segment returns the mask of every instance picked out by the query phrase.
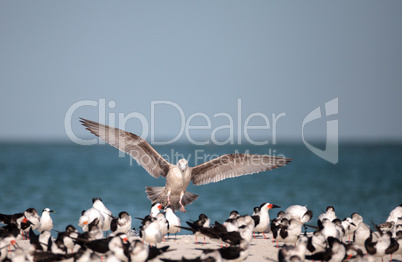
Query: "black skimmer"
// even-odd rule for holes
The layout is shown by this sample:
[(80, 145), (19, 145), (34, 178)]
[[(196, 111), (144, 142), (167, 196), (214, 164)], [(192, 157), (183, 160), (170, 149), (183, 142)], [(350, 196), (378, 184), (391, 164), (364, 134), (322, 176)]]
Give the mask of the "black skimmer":
[(335, 223), (330, 220), (326, 218), (324, 218), (321, 222), (321, 226), (320, 228), (322, 233), (327, 239), (330, 237), (340, 239), (341, 235), (340, 229)]
[(375, 257), (382, 257), (386, 255), (391, 255), (391, 261), (392, 259), (392, 254), (396, 251), (398, 250), (399, 246), (396, 240), (392, 238), (392, 233), (388, 231), (384, 233), (377, 227), (376, 227), (379, 233), (380, 233), (380, 237), (375, 241), (373, 241), (373, 234), (372, 232), (370, 236), (365, 242), (365, 247), (367, 251), (367, 253)]
[(105, 219), (101, 212), (97, 209), (93, 207), (87, 210), (83, 210), (81, 213), (81, 217), (79, 219), (78, 226), (82, 227), (82, 230), (85, 232), (89, 230), (88, 225), (92, 223), (96, 218), (97, 222), (97, 225), (101, 228), (103, 228), (104, 227)]
[(302, 230), (302, 224), (296, 219), (292, 219), (289, 221), (289, 225), (280, 227), (276, 240), (281, 241), (282, 241), (286, 244), (290, 243), (291, 244), (295, 244), (299, 238), (300, 235)]
[(127, 235), (123, 234), (124, 233), (119, 233), (119, 234), (113, 237), (112, 238), (109, 243), (108, 246), (110, 252), (108, 253), (106, 261), (120, 261), (127, 262), (131, 260), (129, 256), (129, 246), (128, 239)]
[(65, 246), (67, 249), (67, 253), (72, 253), (76, 244), (74, 244), (76, 243), (72, 240), (78, 237), (78, 232), (74, 226), (72, 225), (67, 225), (66, 228), (65, 232), (64, 232), (66, 237), (63, 238), (63, 242)]
[(162, 242), (163, 238), (163, 235), (159, 227), (159, 224), (156, 218), (154, 218), (148, 215), (144, 218), (142, 222), (142, 226), (140, 226), (140, 237), (146, 242), (152, 245), (153, 244), (157, 245), (155, 244)]
[[(30, 240), (30, 244), (31, 244), (30, 248), (28, 252), (28, 260), (31, 261), (59, 261), (71, 258), (75, 256), (74, 252), (73, 254), (53, 253), (52, 251), (52, 247), (53, 243), (51, 238), (50, 236), (47, 243), (41, 243), (40, 236), (35, 234), (31, 227), (29, 230)], [(44, 244), (46, 246), (46, 250), (43, 249)], [(47, 232), (49, 231), (44, 231)]]
[(314, 213), (305, 206), (297, 205), (291, 205), (293, 206), (289, 206), (285, 211), (286, 216), (289, 220), (291, 219), (295, 219), (304, 224), (305, 223), (309, 222), (312, 218)]
[(391, 211), (386, 221), (386, 222), (390, 222), (393, 221), (396, 225), (398, 218), (402, 217), (402, 204), (398, 206)]
[(236, 218), (238, 225), (238, 227), (240, 227), (244, 225), (251, 228), (252, 229), (254, 229), (255, 225), (255, 222), (252, 216), (248, 215), (243, 215)]
[(235, 231), (237, 231), (239, 227), (239, 224), (237, 219), (227, 219), (223, 224), (226, 228), (228, 232)]
[(337, 230), (339, 233), (339, 237), (338, 239), (342, 241), (343, 237), (346, 235), (346, 231), (345, 226), (347, 227), (347, 222), (344, 222), (337, 218), (332, 221), (333, 225), (334, 223)]
[(101, 227), (100, 227), (98, 222), (99, 222), (98, 218), (96, 218), (89, 224), (88, 225), (88, 231), (87, 231), (89, 239), (92, 240), (100, 239), (103, 238), (103, 231)]
[(402, 258), (402, 231), (397, 231), (396, 234), (396, 238), (395, 238), (398, 244), (398, 248), (395, 252), (394, 250), (394, 254), (400, 254), (401, 256), (401, 260)]
[(168, 234), (169, 227), (169, 223), (167, 219), (166, 219), (164, 214), (163, 213), (159, 213), (156, 217), (157, 222), (158, 220), (159, 228), (163, 236), (163, 241), (165, 241), (165, 235)]
[(110, 229), (113, 235), (117, 235), (118, 233), (122, 233), (126, 234), (131, 229), (132, 225), (132, 219), (130, 215), (125, 211), (123, 211), (119, 213), (118, 217), (114, 217), (111, 222)]
[(44, 230), (39, 235), (39, 241), (42, 247), (42, 250), (45, 251), (51, 251), (53, 250), (49, 249), (52, 245), (48, 243), (52, 243), (53, 245), (53, 239), (51, 235), (50, 231)]
[(150, 261), (155, 258), (163, 254), (163, 253), (171, 251), (169, 246), (165, 246), (160, 248), (154, 247), (149, 247), (151, 246), (145, 244), (141, 241), (137, 239), (131, 243), (130, 248), (130, 253), (131, 261), (141, 262)]
[(165, 206), (170, 205), (174, 211), (179, 210), (185, 212), (185, 206), (193, 202), (198, 196), (198, 195), (185, 191), (191, 181), (195, 185), (202, 185), (244, 175), (262, 172), (284, 166), (290, 163), (292, 159), (277, 156), (242, 154), (231, 154), (222, 156), (194, 167), (189, 167), (186, 159), (180, 159), (175, 165), (168, 162), (153, 148), (143, 139), (135, 134), (92, 121), (81, 118), (80, 120), (87, 130), (121, 151), (130, 155), (152, 176), (156, 178), (161, 176), (166, 178), (166, 182), (165, 187), (146, 187), (146, 192), (150, 200), (154, 203), (158, 202)]
[(401, 217), (399, 218), (398, 218), (396, 223), (395, 226), (394, 231), (395, 233), (399, 231), (402, 231), (402, 217)]
[(101, 198), (93, 198), (92, 200), (93, 204), (93, 208), (99, 210), (104, 217), (104, 222), (103, 227), (100, 228), (104, 231), (108, 231), (110, 229), (110, 225), (113, 218), (113, 214), (112, 213), (103, 203)]
[(253, 208), (253, 212), (252, 216), (257, 215), (259, 215), (261, 211), (260, 207), (255, 207)]
[(326, 212), (323, 213), (319, 215), (318, 220), (317, 222), (319, 227), (321, 228), (321, 224), (324, 219), (327, 219), (332, 222), (333, 220), (337, 218), (336, 214), (335, 213), (335, 208), (333, 206), (329, 206), (326, 208)]
[(203, 254), (208, 254), (213, 253), (217, 251), (219, 252), (221, 257), (223, 261), (238, 262), (243, 261), (248, 257), (249, 253), (249, 244), (246, 240), (241, 240), (239, 244), (221, 248), (217, 249), (202, 249)]
[(17, 213), (10, 215), (4, 214), (0, 214), (0, 223), (4, 223), (2, 224), (7, 225), (13, 224), (20, 228), (20, 224), (24, 217), (24, 213), (20, 212), (22, 213)]
[(0, 228), (0, 238), (7, 235), (11, 233), (12, 234), (16, 237), (19, 235), (20, 231), (25, 229), (32, 224), (24, 217), (24, 213), (14, 213), (16, 214), (8, 215), (4, 214), (0, 214), (0, 223), (2, 223), (6, 225)]
[(280, 211), (277, 213), (277, 217), (272, 220), (270, 226), (273, 237), (272, 243), (273, 242), (275, 242), (275, 238), (277, 237), (278, 233), (282, 220), (286, 216), (284, 211)]
[(15, 237), (17, 237), (20, 233), (20, 229), (16, 226), (18, 225), (13, 224), (9, 224), (9, 225), (4, 226), (0, 228), (0, 238), (4, 237), (2, 236), (6, 236), (10, 234), (11, 234)]
[(362, 222), (363, 222), (363, 217), (359, 214), (357, 212), (353, 212), (355, 213), (352, 213), (351, 217), (352, 221), (356, 228), (357, 228), (358, 225)]
[(55, 242), (59, 249), (63, 250), (67, 253), (72, 253), (74, 249), (75, 244), (74, 239), (78, 238), (78, 232), (74, 226), (70, 225), (69, 224), (66, 228), (64, 232), (58, 232)]
[(168, 233), (169, 225), (168, 221), (166, 219), (164, 214), (159, 211), (163, 208), (161, 204), (159, 203), (153, 203), (151, 207), (151, 209), (150, 216), (154, 218), (158, 221), (159, 227), (160, 230), (163, 236), (163, 241), (165, 241), (165, 234), (167, 234)]
[(381, 224), (378, 225), (378, 228), (383, 232), (390, 232), (392, 233), (395, 226), (395, 222), (393, 221), (389, 221), (391, 222), (385, 222)]
[(240, 232), (236, 231), (228, 232), (225, 226), (216, 221), (215, 220), (215, 225), (211, 227), (203, 227), (187, 221), (186, 223), (191, 227), (185, 227), (181, 226), (180, 228), (191, 231), (195, 234), (197, 233), (200, 235), (206, 236), (210, 238), (211, 240), (215, 240), (216, 242), (220, 242), (222, 247), (222, 242), (224, 242), (230, 245), (238, 245), (242, 239)]
[(310, 238), (309, 236), (307, 248), (312, 254), (322, 252), (326, 251), (325, 250), (327, 245), (327, 241), (325, 237), (321, 232), (322, 231), (315, 231), (312, 235)]
[(279, 250), (278, 255), (278, 260), (279, 262), (292, 261), (304, 261), (305, 255), (307, 248), (308, 238), (305, 236), (301, 236), (298, 240), (296, 245), (294, 246), (285, 245)]
[(151, 211), (150, 214), (152, 217), (156, 217), (160, 212), (160, 210), (164, 207), (159, 203), (153, 203), (151, 207)]
[(37, 230), (40, 225), (40, 218), (38, 213), (36, 209), (34, 208), (29, 208), (24, 212), (24, 216), (26, 219), (25, 221), (25, 219), (21, 222), (21, 226), (24, 232), (29, 232), (30, 228)]
[(366, 240), (370, 237), (372, 232), (369, 226), (363, 222), (361, 222), (357, 227), (353, 235), (353, 242), (361, 248), (363, 248), (365, 252), (365, 245)]
[[(282, 239), (279, 235), (280, 232), (282, 228), (286, 228), (290, 225), (290, 221), (287, 218), (283, 217), (284, 218), (277, 217), (275, 221), (272, 222), (275, 222), (275, 226), (271, 227), (273, 236), (273, 240), (272, 242), (276, 241), (276, 245), (278, 249), (279, 248), (278, 241), (282, 241)], [(280, 215), (279, 212), (278, 214)]]
[(168, 206), (165, 211), (165, 216), (169, 226), (168, 229), (168, 233), (171, 234), (175, 234), (175, 238), (177, 234), (182, 229), (180, 228), (181, 224), (181, 221), (179, 217), (174, 214), (173, 209), (169, 206)]
[(144, 242), (137, 239), (135, 239), (131, 244), (131, 249), (130, 256), (132, 261), (138, 261), (143, 262), (147, 261), (149, 254), (149, 246), (143, 243)]
[(328, 242), (328, 246), (324, 252), (318, 252), (312, 255), (307, 255), (305, 258), (309, 260), (317, 260), (333, 262), (343, 262), (346, 257), (346, 248), (344, 244), (339, 240), (336, 238), (329, 237), (327, 240)]
[(269, 215), (269, 210), (273, 208), (279, 208), (281, 207), (270, 203), (264, 203), (260, 205), (260, 214), (252, 217), (253, 218), (255, 223), (254, 232), (258, 232), (263, 234), (263, 235), (266, 240), (266, 237), (264, 232), (268, 227), (270, 222)]
[(341, 222), (342, 226), (344, 230), (344, 235), (349, 237), (349, 244), (351, 241), (351, 236), (356, 229), (357, 228), (355, 224), (353, 222), (352, 218), (348, 217), (345, 217)]
[(86, 240), (82, 238), (80, 238), (76, 239), (76, 243), (82, 246), (83, 247), (90, 249), (95, 252), (99, 254), (98, 255), (102, 256), (105, 254), (109, 251), (109, 243), (113, 237), (106, 237), (108, 238), (103, 238), (91, 240)]
[(229, 215), (229, 218), (227, 219), (235, 219), (239, 217), (240, 215), (237, 210), (232, 210)]
[(11, 248), (11, 246), (15, 247), (17, 245), (16, 242), (16, 238), (13, 234), (9, 233), (4, 233), (0, 238), (0, 261), (3, 261), (7, 256), (7, 255)]
[(198, 244), (197, 236), (204, 236), (204, 246), (205, 244), (205, 235), (202, 235), (197, 229), (202, 227), (205, 228), (209, 228), (210, 224), (210, 219), (204, 214), (200, 214), (199, 217), (199, 219), (195, 221), (189, 221), (185, 222), (192, 228), (196, 230), (194, 231), (195, 239), (195, 244)]

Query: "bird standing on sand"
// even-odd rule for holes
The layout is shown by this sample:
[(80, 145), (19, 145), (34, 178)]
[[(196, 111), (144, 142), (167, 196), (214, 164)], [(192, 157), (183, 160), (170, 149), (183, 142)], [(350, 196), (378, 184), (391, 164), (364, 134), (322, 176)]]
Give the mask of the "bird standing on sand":
[(93, 207), (100, 211), (101, 213), (104, 217), (104, 224), (102, 229), (103, 231), (107, 231), (110, 229), (110, 225), (113, 218), (112, 212), (104, 205), (101, 198), (93, 198)]
[(263, 234), (265, 239), (266, 239), (265, 233), (264, 232), (268, 227), (270, 222), (269, 215), (269, 210), (273, 208), (280, 208), (279, 206), (272, 204), (268, 203), (264, 203), (260, 205), (260, 214), (258, 215), (252, 216), (255, 222), (254, 232), (258, 232)]
[(174, 214), (173, 210), (169, 207), (167, 207), (165, 211), (165, 215), (169, 225), (168, 233), (171, 234), (175, 234), (175, 235), (179, 232), (180, 232), (181, 221), (179, 217)]
[(87, 130), (121, 151), (130, 155), (152, 176), (156, 178), (161, 176), (166, 178), (166, 183), (164, 187), (146, 187), (146, 192), (150, 200), (154, 203), (158, 202), (165, 206), (170, 205), (174, 211), (179, 210), (185, 213), (185, 206), (193, 202), (198, 196), (198, 195), (185, 191), (191, 181), (195, 185), (202, 185), (244, 175), (257, 173), (281, 167), (291, 162), (291, 159), (283, 157), (276, 156), (245, 154), (234, 154), (224, 155), (194, 167), (189, 167), (186, 159), (180, 159), (176, 165), (169, 163), (158, 153), (143, 139), (135, 134), (92, 121), (81, 118), (81, 123), (85, 126)]
[(148, 215), (149, 216), (146, 216), (142, 222), (142, 226), (140, 226), (140, 237), (146, 242), (147, 242), (152, 245), (153, 244), (157, 245), (155, 244), (162, 242), (163, 236), (162, 232), (160, 230), (159, 223), (156, 218), (154, 218)]
[(117, 235), (118, 233), (122, 233), (126, 234), (131, 228), (132, 224), (132, 219), (130, 215), (125, 211), (123, 211), (119, 213), (118, 217), (114, 217), (111, 222), (110, 227), (111, 230), (113, 235)]
[(329, 206), (326, 208), (326, 212), (322, 213), (318, 218), (318, 223), (319, 227), (320, 225), (324, 219), (327, 219), (332, 222), (333, 220), (337, 218), (336, 214), (335, 213), (335, 208), (333, 206)]
[(289, 206), (285, 211), (285, 213), (288, 219), (296, 219), (301, 223), (306, 223), (310, 221), (314, 213), (305, 206), (297, 205), (291, 205), (293, 206)]
[(28, 239), (29, 237), (29, 232), (31, 228), (36, 230), (37, 229), (39, 228), (40, 224), (40, 218), (38, 213), (36, 209), (34, 208), (28, 208), (24, 213), (24, 218), (21, 222), (21, 229), (28, 234)]
[(284, 241), (285, 244), (289, 243), (293, 244), (296, 243), (301, 233), (302, 229), (302, 224), (296, 219), (291, 219), (288, 226), (284, 226), (279, 229), (278, 234), (276, 240), (280, 241)]
[[(286, 245), (283, 246), (278, 253), (278, 261), (280, 262), (289, 261), (304, 261), (305, 257), (306, 249), (307, 251), (308, 238), (305, 236), (301, 236), (298, 240), (296, 246), (292, 246)], [(294, 258), (298, 258), (294, 260), (293, 260)]]
[(389, 222), (394, 221), (392, 222), (397, 223), (398, 218), (401, 217), (402, 217), (402, 204), (398, 206), (391, 211), (386, 221), (387, 222)]
[[(96, 208), (93, 205), (92, 207), (86, 210), (84, 210), (81, 212), (81, 216), (79, 219), (78, 227), (79, 226), (83, 228), (81, 229), (85, 232), (88, 231), (88, 225), (94, 221), (96, 219), (98, 220), (96, 225), (103, 229), (105, 221), (105, 218), (101, 211)], [(95, 198), (91, 201), (95, 202), (96, 198)]]

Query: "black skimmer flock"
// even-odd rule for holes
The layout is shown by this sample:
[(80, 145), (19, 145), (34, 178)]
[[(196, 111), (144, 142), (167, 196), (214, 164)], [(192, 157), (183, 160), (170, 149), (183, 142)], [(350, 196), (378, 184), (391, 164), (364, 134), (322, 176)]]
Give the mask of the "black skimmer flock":
[[(116, 218), (99, 198), (94, 198), (92, 207), (82, 212), (81, 217), (77, 216), (76, 224), (83, 228), (81, 233), (72, 225), (68, 225), (64, 232), (57, 232), (57, 237), (52, 236), (53, 226), (50, 209), (45, 207), (40, 218), (35, 208), (28, 208), (26, 211), (12, 214), (0, 214), (0, 222), (5, 225), (0, 228), (0, 261), (57, 261), (70, 259), (76, 261), (148, 261), (157, 257), (162, 261), (242, 261), (248, 258), (254, 245), (252, 241), (265, 241), (265, 245), (274, 247), (269, 239), (253, 239), (253, 232), (263, 232), (270, 224), (268, 210), (278, 206), (268, 203), (260, 205), (258, 212), (242, 215), (236, 211), (232, 211), (229, 218), (221, 224), (217, 221), (211, 225), (210, 220), (205, 214), (200, 214), (196, 221), (186, 221), (187, 227), (181, 226), (180, 219), (169, 206), (164, 207), (160, 204), (152, 205), (150, 214), (141, 219), (140, 236), (130, 234), (132, 225), (131, 215), (122, 210)], [(384, 225), (379, 224), (372, 227), (363, 222), (363, 217), (356, 213), (340, 221), (334, 214), (334, 208), (329, 208), (324, 214), (332, 214), (322, 216), (316, 226), (309, 225), (317, 230), (309, 233), (302, 231), (302, 225), (312, 218), (312, 212), (300, 207), (292, 206), (291, 210), (300, 209), (300, 212), (280, 211), (277, 216), (271, 223), (272, 232), (265, 236), (283, 243), (280, 248), (276, 248), (278, 261), (290, 261), (319, 260), (337, 262), (348, 260), (359, 261), (377, 261), (385, 256), (402, 255), (402, 219), (398, 217), (391, 219)], [(192, 258), (190, 253), (176, 260), (169, 256), (176, 248), (180, 248), (181, 238), (168, 240), (161, 246), (165, 233), (175, 234), (181, 229), (186, 229), (198, 236), (205, 236), (221, 245), (213, 248), (214, 244), (201, 248), (192, 248), (194, 253)], [(30, 240), (25, 240), (20, 232), (29, 231)], [(390, 217), (395, 216), (395, 211), (391, 211)], [(353, 240), (348, 240), (349, 235), (353, 236)], [(105, 230), (110, 233), (105, 235)]]

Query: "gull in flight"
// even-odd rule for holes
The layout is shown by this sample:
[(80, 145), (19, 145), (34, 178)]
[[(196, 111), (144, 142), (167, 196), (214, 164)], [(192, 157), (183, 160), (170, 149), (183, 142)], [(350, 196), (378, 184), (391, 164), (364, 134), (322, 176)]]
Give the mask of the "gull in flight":
[(190, 168), (186, 159), (180, 159), (176, 165), (168, 162), (148, 143), (139, 136), (129, 132), (92, 121), (80, 118), (80, 122), (86, 127), (86, 129), (107, 143), (132, 157), (152, 176), (156, 178), (162, 177), (166, 178), (166, 183), (164, 187), (146, 187), (147, 197), (154, 203), (159, 203), (166, 207), (169, 206), (175, 211), (179, 210), (185, 212), (185, 206), (193, 202), (199, 196), (186, 191), (190, 182), (198, 186), (220, 181), (226, 179), (265, 171), (281, 167), (289, 163), (293, 159), (277, 156), (249, 154), (227, 154)]

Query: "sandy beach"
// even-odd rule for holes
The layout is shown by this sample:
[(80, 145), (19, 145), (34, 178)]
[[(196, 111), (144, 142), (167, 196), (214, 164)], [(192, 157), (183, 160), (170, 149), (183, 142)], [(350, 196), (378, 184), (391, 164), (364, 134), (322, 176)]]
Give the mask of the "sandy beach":
[[(169, 246), (171, 251), (165, 253), (161, 256), (151, 261), (162, 261), (158, 258), (163, 258), (175, 260), (181, 260), (183, 257), (187, 259), (193, 259), (201, 255), (203, 249), (216, 249), (220, 248), (220, 244), (211, 240), (207, 239), (205, 245), (201, 243), (203, 240), (202, 236), (198, 238), (199, 244), (195, 245), (195, 237), (192, 235), (178, 235), (175, 240), (174, 236), (167, 237), (165, 242), (163, 242), (157, 245), (158, 248), (166, 246)], [(272, 242), (272, 234), (266, 234), (267, 239), (264, 239), (262, 235), (256, 237), (258, 238), (252, 240), (249, 251), (249, 255), (245, 261), (251, 262), (268, 261), (278, 261), (278, 253), (279, 249), (277, 248), (275, 243)], [(27, 250), (29, 246), (29, 240), (20, 240), (18, 242), (19, 246)], [(401, 255), (395, 255), (392, 261), (401, 261)], [(383, 257), (384, 261), (390, 261), (390, 256), (388, 255)], [(382, 262), (381, 258), (374, 258), (374, 261)], [(279, 247), (280, 249), (283, 243), (279, 243)], [(66, 261), (73, 261), (71, 258)], [(12, 252), (8, 255), (12, 254)]]

